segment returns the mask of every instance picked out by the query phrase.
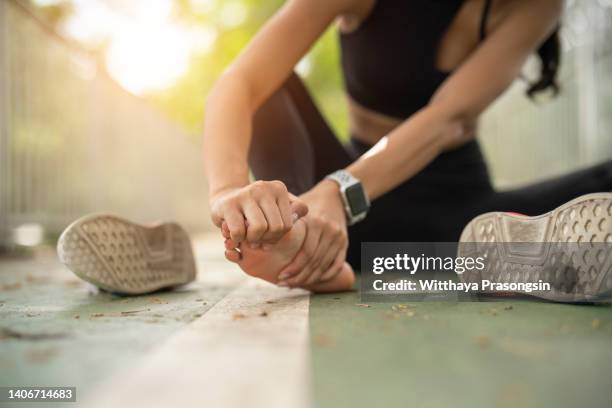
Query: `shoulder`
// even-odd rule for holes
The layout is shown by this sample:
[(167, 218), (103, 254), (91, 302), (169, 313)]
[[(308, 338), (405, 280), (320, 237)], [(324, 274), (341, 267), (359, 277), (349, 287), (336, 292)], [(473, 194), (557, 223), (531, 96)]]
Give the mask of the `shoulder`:
[(365, 3), (373, 3), (377, 0), (286, 0), (286, 4), (291, 4), (303, 7), (316, 8), (320, 10), (332, 11), (336, 11), (340, 14), (356, 12), (364, 7)]
[(356, 28), (361, 22), (365, 20), (378, 0), (286, 0), (287, 5), (292, 6), (306, 10), (311, 10), (320, 13), (337, 17), (341, 26), (354, 27)]
[(338, 16), (337, 22), (341, 31), (347, 33), (354, 31), (368, 18), (375, 6), (378, 0), (341, 0), (346, 2), (344, 11)]
[(497, 31), (511, 32), (515, 33), (519, 32), (529, 37), (529, 34), (540, 36), (544, 34), (549, 33), (558, 25), (564, 8), (564, 0), (498, 0), (494, 2), (494, 11), (491, 16), (490, 22), (490, 26), (487, 31), (493, 34)]
[(564, 0), (532, 0), (528, 1), (520, 0), (506, 0), (498, 2), (502, 12), (501, 14), (506, 18), (503, 20), (528, 20), (535, 21), (539, 20), (543, 23), (550, 22), (551, 20), (558, 21), (562, 13), (564, 6)]

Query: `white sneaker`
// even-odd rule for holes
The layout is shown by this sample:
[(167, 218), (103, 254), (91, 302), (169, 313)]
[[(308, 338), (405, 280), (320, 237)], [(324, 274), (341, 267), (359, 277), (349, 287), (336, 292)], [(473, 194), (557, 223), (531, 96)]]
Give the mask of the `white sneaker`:
[(142, 294), (165, 288), (186, 284), (194, 280), (196, 275), (196, 268), (189, 238), (184, 229), (176, 223), (165, 223), (149, 226), (139, 225), (113, 215), (99, 214), (83, 217), (72, 223), (61, 235), (57, 248), (59, 260), (79, 277), (106, 291), (123, 294)]
[(485, 257), (485, 269), (481, 271), (473, 270), (460, 275), (462, 281), (482, 284), (483, 280), (512, 283), (541, 281), (550, 283), (551, 290), (530, 292), (518, 290), (513, 292), (531, 295), (554, 301), (565, 302), (590, 302), (604, 299), (612, 295), (612, 193), (595, 193), (579, 197), (546, 214), (532, 217), (514, 213), (494, 212), (483, 214), (470, 221), (461, 234), (458, 256)]

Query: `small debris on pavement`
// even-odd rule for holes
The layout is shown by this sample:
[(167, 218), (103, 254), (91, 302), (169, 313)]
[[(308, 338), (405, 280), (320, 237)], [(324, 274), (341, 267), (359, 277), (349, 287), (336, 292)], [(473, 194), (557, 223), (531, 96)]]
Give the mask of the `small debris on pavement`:
[(89, 316), (93, 318), (94, 318), (106, 316), (105, 315), (104, 313), (94, 313)]
[(485, 335), (479, 335), (481, 336), (477, 336), (475, 339), (476, 344), (482, 349), (485, 349), (489, 347), (491, 342), (490, 337)]
[(355, 305), (361, 307), (369, 308), (371, 306), (368, 304), (359, 303)]
[(83, 285), (84, 284), (82, 281), (76, 280), (68, 280), (63, 282), (66, 287), (79, 287)]
[(23, 286), (22, 285), (20, 282), (16, 282), (16, 283), (9, 284), (5, 284), (1, 286), (0, 285), (0, 290), (5, 291), (10, 291), (19, 289)]
[(318, 334), (313, 337), (313, 341), (315, 345), (322, 347), (329, 347), (334, 345), (335, 343), (333, 339), (328, 335), (324, 334)]
[(150, 298), (149, 302), (151, 303), (158, 304), (167, 304), (168, 302), (161, 299), (157, 297), (152, 297), (154, 298)]
[(27, 340), (37, 341), (40, 340), (59, 339), (67, 336), (67, 334), (63, 332), (24, 332), (8, 328), (0, 328), (0, 338), (7, 338)]
[(47, 348), (40, 350), (34, 350), (27, 352), (25, 356), (28, 361), (32, 363), (44, 363), (51, 359), (55, 355), (57, 354), (57, 350), (54, 348)]
[(194, 301), (198, 302), (202, 302), (205, 300), (203, 298), (199, 298)]
[(387, 311), (386, 315), (388, 319), (389, 318), (397, 319), (403, 317), (415, 317), (415, 312), (410, 309), (413, 305), (401, 304), (391, 305), (391, 311)]
[(31, 275), (26, 275), (25, 280), (28, 283), (36, 284), (38, 283), (40, 284), (47, 283), (50, 281), (49, 277), (43, 277)]
[(232, 319), (234, 320), (238, 320), (246, 318), (246, 316), (244, 314), (240, 313), (236, 313), (232, 315)]
[(119, 313), (123, 316), (130, 315), (137, 313), (148, 311), (150, 311), (150, 309), (140, 309), (142, 310), (139, 310), (123, 311)]
[(513, 310), (513, 306), (511, 305), (504, 307), (504, 310)]
[(269, 300), (264, 303), (271, 304), (277, 303), (276, 302), (272, 300)]
[(78, 315), (73, 316), (74, 319), (80, 319), (80, 315), (76, 314)]
[(268, 316), (268, 312), (267, 311), (263, 311), (258, 315), (262, 317), (266, 317)]
[(204, 315), (200, 313), (197, 313), (193, 315), (195, 317), (193, 318), (198, 318)]

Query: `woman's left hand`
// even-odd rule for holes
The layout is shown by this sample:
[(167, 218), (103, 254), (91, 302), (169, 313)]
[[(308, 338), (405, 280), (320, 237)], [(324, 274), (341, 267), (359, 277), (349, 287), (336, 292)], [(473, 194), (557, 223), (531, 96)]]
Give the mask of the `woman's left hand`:
[(280, 286), (297, 287), (307, 286), (332, 279), (340, 272), (344, 263), (348, 246), (348, 238), (345, 212), (337, 184), (330, 180), (323, 180), (312, 189), (299, 197), (309, 207), (309, 214), (302, 219), (306, 222), (307, 229), (305, 241), (302, 247), (292, 262), (281, 270), (278, 277)]

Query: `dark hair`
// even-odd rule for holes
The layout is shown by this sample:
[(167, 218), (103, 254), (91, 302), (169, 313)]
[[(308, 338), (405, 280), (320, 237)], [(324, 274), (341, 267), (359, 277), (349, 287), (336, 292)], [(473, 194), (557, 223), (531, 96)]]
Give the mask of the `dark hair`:
[(560, 87), (557, 82), (557, 76), (561, 58), (559, 31), (558, 26), (553, 33), (544, 41), (537, 51), (540, 61), (540, 78), (536, 81), (530, 84), (526, 94), (532, 99), (536, 94), (548, 90), (552, 91), (553, 96), (558, 95)]

